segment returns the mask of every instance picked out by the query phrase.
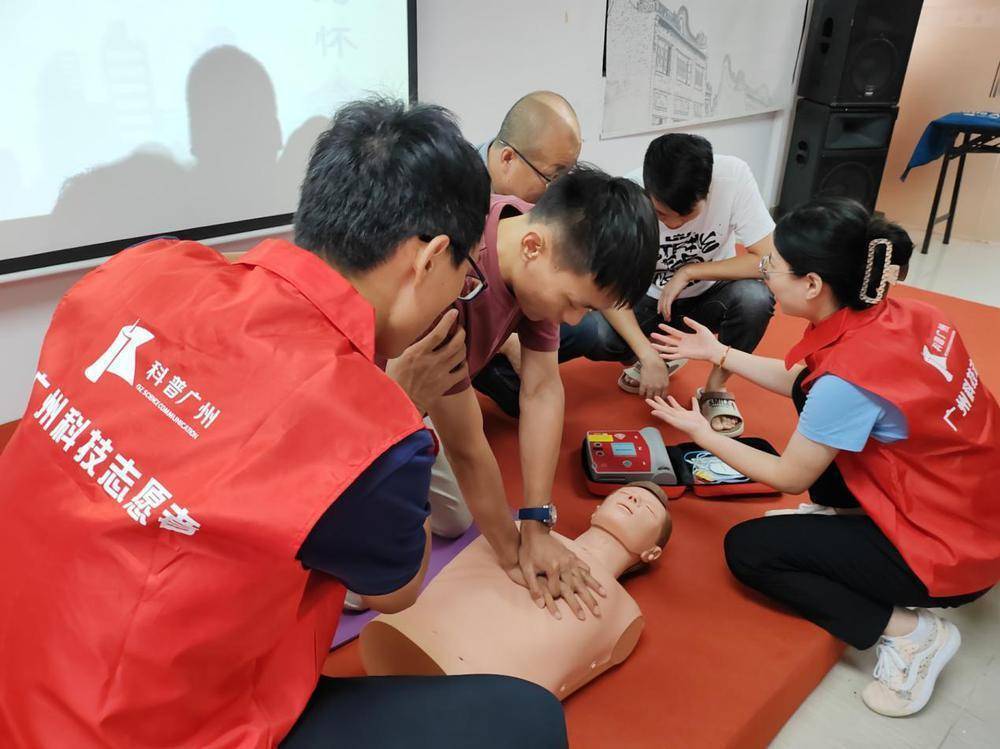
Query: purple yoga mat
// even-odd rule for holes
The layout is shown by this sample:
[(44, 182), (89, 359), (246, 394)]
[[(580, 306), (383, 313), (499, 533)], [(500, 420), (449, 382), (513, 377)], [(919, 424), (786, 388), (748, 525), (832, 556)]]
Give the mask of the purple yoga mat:
[[(423, 588), (460, 552), (473, 540), (480, 535), (478, 530), (474, 524), (463, 535), (453, 539), (444, 539), (437, 536), (432, 537), (432, 547), (426, 575), (423, 584)], [(358, 637), (363, 626), (377, 616), (377, 612), (369, 611), (358, 613), (353, 613), (345, 611), (342, 615), (331, 646), (331, 651)]]

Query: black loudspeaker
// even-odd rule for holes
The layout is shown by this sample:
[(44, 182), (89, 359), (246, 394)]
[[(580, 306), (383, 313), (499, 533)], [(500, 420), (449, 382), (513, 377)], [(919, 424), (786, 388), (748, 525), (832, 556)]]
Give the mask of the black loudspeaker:
[(894, 104), (898, 101), (923, 0), (816, 0), (812, 12), (801, 73), (798, 95), (821, 103), (881, 105)]
[(849, 197), (863, 204), (871, 212), (874, 208), (897, 112), (895, 107), (876, 109), (860, 106), (832, 107), (800, 98), (797, 105), (779, 204), (779, 215), (816, 196), (834, 196)]

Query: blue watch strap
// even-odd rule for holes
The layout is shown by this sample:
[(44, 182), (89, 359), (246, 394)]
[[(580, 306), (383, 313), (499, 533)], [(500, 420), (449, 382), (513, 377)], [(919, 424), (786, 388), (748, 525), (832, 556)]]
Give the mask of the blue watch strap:
[(518, 509), (518, 520), (533, 520), (543, 522), (550, 520), (551, 513), (549, 508), (547, 506), (543, 507), (529, 507)]

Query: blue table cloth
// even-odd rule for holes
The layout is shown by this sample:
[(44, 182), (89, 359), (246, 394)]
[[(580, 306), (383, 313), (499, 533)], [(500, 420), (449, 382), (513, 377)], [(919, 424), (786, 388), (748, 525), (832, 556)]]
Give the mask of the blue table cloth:
[(972, 132), (982, 134), (994, 133), (1000, 136), (1000, 112), (957, 112), (943, 116), (929, 123), (915, 148), (901, 179), (905, 180), (911, 169), (931, 162), (941, 157), (953, 143), (957, 132)]

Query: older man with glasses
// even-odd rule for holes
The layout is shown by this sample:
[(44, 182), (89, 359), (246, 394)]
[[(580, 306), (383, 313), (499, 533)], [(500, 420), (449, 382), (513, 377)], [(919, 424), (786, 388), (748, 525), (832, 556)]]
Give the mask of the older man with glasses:
[(575, 111), (566, 99), (552, 91), (535, 91), (520, 98), (505, 115), (496, 137), (480, 145), (478, 150), (489, 171), (493, 193), (515, 196), (529, 203), (536, 203), (550, 183), (570, 169), (578, 160), (581, 148), (580, 128)]

